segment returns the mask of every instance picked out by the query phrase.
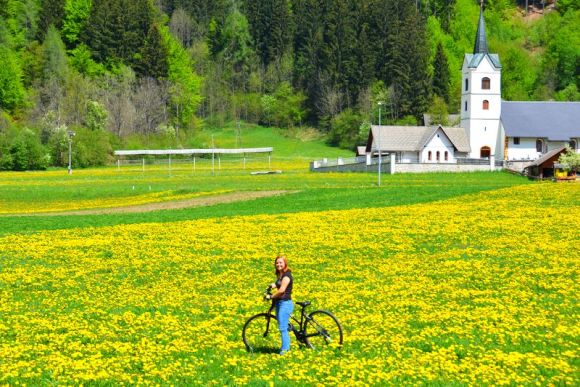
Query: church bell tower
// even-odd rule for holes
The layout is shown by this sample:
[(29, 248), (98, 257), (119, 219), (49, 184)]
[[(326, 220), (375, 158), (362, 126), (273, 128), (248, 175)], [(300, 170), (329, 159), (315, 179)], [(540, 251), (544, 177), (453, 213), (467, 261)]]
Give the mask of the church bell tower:
[(474, 46), (473, 54), (465, 54), (462, 69), (461, 120), (461, 126), (466, 129), (469, 138), (471, 150), (469, 158), (488, 158), (493, 156), (497, 159), (503, 159), (503, 142), (501, 138), (500, 122), (501, 108), (501, 65), (497, 54), (490, 54), (488, 49), (482, 3)]

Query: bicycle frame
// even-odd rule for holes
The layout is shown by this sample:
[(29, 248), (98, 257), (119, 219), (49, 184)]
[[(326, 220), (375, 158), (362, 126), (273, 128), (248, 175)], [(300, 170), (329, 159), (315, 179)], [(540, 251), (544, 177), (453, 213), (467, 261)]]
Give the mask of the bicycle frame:
[[(300, 303), (296, 303), (301, 307), (300, 314), (300, 321), (293, 315), (290, 316), (290, 325), (295, 336), (298, 341), (306, 345), (306, 338), (316, 336), (317, 334), (306, 335), (306, 324), (310, 319), (306, 313), (306, 307), (310, 304), (306, 305), (301, 305)], [(277, 319), (277, 315), (273, 312), (275, 308), (275, 300), (272, 300), (272, 303), (267, 313), (274, 315)], [(266, 329), (264, 336), (268, 335), (270, 321), (268, 321)], [(297, 323), (298, 329), (291, 322)]]

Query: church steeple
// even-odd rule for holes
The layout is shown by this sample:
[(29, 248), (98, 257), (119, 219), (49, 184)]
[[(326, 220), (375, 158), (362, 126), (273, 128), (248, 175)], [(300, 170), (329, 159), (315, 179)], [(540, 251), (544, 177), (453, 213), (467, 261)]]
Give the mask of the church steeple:
[(485, 27), (485, 23), (483, 15), (483, 0), (482, 0), (480, 8), (480, 14), (474, 48), (474, 54), (482, 53), (483, 54), (488, 54), (488, 48), (487, 44)]

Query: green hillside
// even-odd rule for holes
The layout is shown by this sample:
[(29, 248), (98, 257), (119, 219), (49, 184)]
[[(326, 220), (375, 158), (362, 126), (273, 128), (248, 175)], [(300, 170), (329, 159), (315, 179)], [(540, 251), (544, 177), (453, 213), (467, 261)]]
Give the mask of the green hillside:
[[(464, 54), (472, 51), (481, 2), (474, 0), (333, 0), (322, 2), (315, 0), (156, 0), (0, 0), (0, 170), (34, 170), (67, 166), (69, 133), (75, 131), (73, 161), (75, 167), (100, 166), (110, 162), (114, 148), (176, 148), (208, 146), (213, 132), (214, 142), (231, 122), (252, 126), (276, 127), (284, 137), (310, 139), (315, 131), (322, 133), (318, 141), (351, 151), (365, 140), (368, 124), (378, 122), (378, 101), (383, 101), (382, 122), (386, 124), (419, 124), (425, 112), (444, 115), (458, 111), (460, 98), (460, 69)], [(577, 2), (568, 0), (550, 1), (497, 0), (483, 2), (490, 51), (499, 55), (502, 63), (502, 97), (507, 100), (579, 100), (580, 17)], [(319, 151), (302, 146), (280, 150), (290, 155), (319, 156)], [(244, 134), (234, 144), (246, 141)]]

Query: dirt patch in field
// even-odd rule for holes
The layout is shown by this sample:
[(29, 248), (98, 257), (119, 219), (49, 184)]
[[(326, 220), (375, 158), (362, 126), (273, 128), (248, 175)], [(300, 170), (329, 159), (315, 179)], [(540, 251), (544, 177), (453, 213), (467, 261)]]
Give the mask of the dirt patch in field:
[(80, 210), (57, 212), (50, 212), (23, 214), (11, 214), (3, 216), (44, 216), (95, 215), (125, 213), (138, 213), (165, 210), (181, 209), (185, 208), (206, 206), (241, 201), (246, 201), (266, 197), (275, 196), (298, 192), (299, 191), (277, 190), (270, 191), (247, 191), (226, 193), (219, 195), (204, 197), (194, 198), (186, 200), (150, 203), (141, 205), (107, 208)]

